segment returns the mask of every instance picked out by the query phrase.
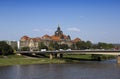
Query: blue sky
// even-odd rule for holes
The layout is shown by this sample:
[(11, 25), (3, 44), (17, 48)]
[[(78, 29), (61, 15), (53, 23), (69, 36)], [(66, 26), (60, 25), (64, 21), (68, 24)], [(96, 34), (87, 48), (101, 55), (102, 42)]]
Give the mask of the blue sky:
[(69, 35), (70, 35), (72, 39), (78, 37), (85, 41), (89, 40), (93, 42), (94, 43), (100, 42), (115, 43), (120, 43), (120, 33), (119, 35), (120, 27), (120, 0), (0, 0), (0, 40), (19, 40), (23, 35), (27, 35), (31, 37), (40, 37), (46, 34), (51, 35), (53, 35), (57, 28), (59, 24), (64, 34)]

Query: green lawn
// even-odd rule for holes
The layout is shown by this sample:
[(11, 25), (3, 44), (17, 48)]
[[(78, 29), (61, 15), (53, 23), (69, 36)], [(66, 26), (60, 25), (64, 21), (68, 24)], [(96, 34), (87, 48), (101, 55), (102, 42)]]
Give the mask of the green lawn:
[[(31, 57), (29, 57), (14, 55), (10, 55), (6, 57), (0, 56), (0, 66), (16, 65), (33, 64), (40, 64), (49, 63), (47, 64), (52, 63), (65, 63), (70, 62), (68, 63), (73, 62), (79, 62), (83, 60), (92, 60), (91, 55), (63, 55), (63, 58), (59, 59), (61, 58), (54, 58), (51, 60), (48, 58), (37, 58), (33, 57), (35, 58)], [(106, 57), (110, 59), (111, 58), (113, 57), (114, 59), (113, 55), (112, 57), (110, 56), (103, 56), (105, 60)]]
[(82, 54), (84, 55), (80, 54), (82, 55), (64, 55), (65, 58), (75, 58), (82, 59), (91, 60), (91, 55), (86, 55)]
[(49, 58), (30, 58), (21, 56), (11, 55), (13, 56), (9, 56), (4, 58), (0, 57), (0, 66), (14, 65), (18, 65), (31, 64), (38, 64), (51, 63), (64, 63), (66, 62), (62, 59), (54, 59), (50, 60)]
[(106, 60), (115, 59), (116, 57), (117, 56), (109, 55), (93, 55), (95, 56), (91, 55), (87, 55), (89, 54), (85, 55), (85, 54), (77, 55), (73, 54), (75, 55), (64, 55), (65, 61), (68, 62), (74, 62), (87, 61), (101, 61)]

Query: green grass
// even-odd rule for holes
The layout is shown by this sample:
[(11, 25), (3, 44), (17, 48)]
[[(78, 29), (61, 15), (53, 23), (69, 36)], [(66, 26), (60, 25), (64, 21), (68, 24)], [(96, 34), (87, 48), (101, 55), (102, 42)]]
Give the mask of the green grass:
[(86, 55), (82, 54), (84, 55), (80, 54), (82, 55), (65, 55), (64, 58), (71, 58), (78, 59), (87, 60), (91, 60), (91, 58), (92, 60), (91, 55)]
[(59, 59), (55, 59), (51, 60), (47, 58), (42, 59), (44, 58), (40, 59), (42, 58), (36, 59), (17, 59), (11, 58), (13, 59), (0, 59), (0, 66), (13, 65), (17, 65), (30, 64), (39, 64), (43, 63), (41, 64), (46, 63), (64, 63), (64, 61)]
[(12, 55), (4, 58), (0, 58), (0, 66), (4, 66), (13, 65), (18, 65), (31, 64), (38, 64), (51, 63), (64, 63), (66, 62), (62, 59), (54, 59), (50, 60), (49, 58), (27, 58), (23, 56)]
[[(51, 60), (48, 58), (37, 58), (29, 57), (14, 55), (10, 55), (6, 57), (0, 56), (0, 66), (16, 65), (33, 64), (43, 64), (48, 63), (46, 64), (53, 63), (66, 63), (75, 62), (79, 62), (83, 60), (86, 60), (84, 61), (88, 60), (92, 60), (91, 55), (63, 55), (63, 58), (59, 59), (61, 58), (54, 58)], [(110, 58), (114, 58), (112, 55), (112, 57), (107, 55), (106, 57), (104, 54), (104, 58), (107, 58), (105, 57)]]
[(33, 58), (21, 56), (15, 55), (10, 55), (6, 57), (4, 57), (0, 56), (0, 66), (16, 65), (32, 64), (39, 64), (52, 63), (61, 63), (74, 62), (78, 61), (77, 59), (76, 61), (69, 59), (65, 59), (68, 58), (75, 58), (86, 59), (90, 59), (90, 55), (64, 55), (64, 58), (62, 59), (58, 58), (54, 58), (51, 60), (48, 58)]
[[(104, 60), (115, 59), (116, 57), (117, 56), (109, 55), (95, 55), (95, 57), (92, 57), (92, 55), (88, 55), (87, 53), (87, 55), (83, 54), (79, 55), (65, 55), (64, 57), (67, 61), (68, 62), (74, 62), (87, 61), (100, 61)], [(97, 58), (100, 57), (100, 59)]]

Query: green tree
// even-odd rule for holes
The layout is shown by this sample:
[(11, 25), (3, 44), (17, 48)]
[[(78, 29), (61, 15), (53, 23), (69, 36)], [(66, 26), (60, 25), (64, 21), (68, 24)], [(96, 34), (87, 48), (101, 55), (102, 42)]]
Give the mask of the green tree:
[(59, 45), (60, 50), (61, 49), (64, 49), (65, 50), (69, 48), (67, 44), (63, 44)]
[(81, 42), (77, 42), (76, 45), (76, 46), (78, 50), (81, 49), (87, 49), (86, 42), (84, 41), (79, 41)]
[(3, 55), (8, 55), (13, 54), (13, 50), (12, 47), (5, 42), (4, 41), (0, 41), (0, 54)]
[(101, 49), (109, 49), (113, 48), (113, 45), (112, 44), (102, 43), (104, 42), (99, 42), (98, 44), (98, 48)]
[(48, 47), (42, 42), (40, 42), (38, 46), (39, 50), (43, 49), (47, 49), (48, 51)]
[(74, 43), (69, 47), (73, 50), (77, 49), (76, 48), (76, 44)]
[(92, 48), (92, 44), (91, 41), (87, 41), (86, 44), (86, 48), (88, 49)]
[(114, 48), (113, 44), (103, 43), (104, 42), (100, 42), (97, 44), (92, 45), (92, 48), (95, 49), (110, 49)]
[(23, 47), (22, 46), (21, 51), (29, 51), (31, 49), (28, 47)]
[(98, 47), (97, 44), (92, 44), (92, 48), (95, 49), (99, 48)]
[(54, 44), (54, 46), (55, 50), (59, 50), (59, 45), (56, 41)]
[(114, 48), (113, 44), (108, 44), (108, 49), (110, 49)]
[(52, 40), (49, 44), (49, 48), (48, 46), (49, 50), (55, 50), (55, 45), (53, 41)]

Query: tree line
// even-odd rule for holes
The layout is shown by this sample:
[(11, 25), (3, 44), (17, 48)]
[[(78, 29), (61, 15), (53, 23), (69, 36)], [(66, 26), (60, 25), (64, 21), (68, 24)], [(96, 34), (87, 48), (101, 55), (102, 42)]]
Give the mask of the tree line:
[[(97, 44), (92, 44), (92, 42), (90, 41), (82, 41), (75, 43), (75, 45), (73, 47), (73, 49), (78, 49), (78, 50), (83, 49), (83, 50), (86, 49), (110, 49), (114, 48), (114, 45), (113, 44), (103, 43), (105, 42), (100, 42)], [(75, 48), (75, 47), (76, 47), (77, 48)]]

